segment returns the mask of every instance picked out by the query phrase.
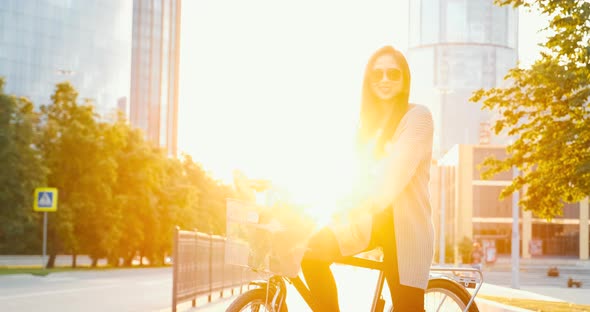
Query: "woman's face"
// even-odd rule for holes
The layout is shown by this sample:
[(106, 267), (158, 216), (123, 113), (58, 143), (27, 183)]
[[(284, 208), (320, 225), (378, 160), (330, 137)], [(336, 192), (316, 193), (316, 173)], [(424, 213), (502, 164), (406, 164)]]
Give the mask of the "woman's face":
[(403, 86), (403, 81), (402, 72), (400, 67), (394, 58), (394, 56), (390, 54), (385, 54), (378, 57), (377, 58), (370, 73), (370, 83), (372, 91), (379, 99), (388, 100), (399, 94), (402, 90)]

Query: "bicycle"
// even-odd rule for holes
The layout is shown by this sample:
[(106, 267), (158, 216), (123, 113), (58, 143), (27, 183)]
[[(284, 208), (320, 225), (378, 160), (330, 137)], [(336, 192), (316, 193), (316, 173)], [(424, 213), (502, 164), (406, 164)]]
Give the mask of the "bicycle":
[[(317, 311), (309, 290), (301, 278), (291, 269), (282, 269), (276, 264), (285, 258), (285, 249), (284, 239), (278, 238), (280, 247), (275, 244), (275, 248), (281, 251), (273, 251), (273, 243), (268, 241), (273, 235), (269, 220), (261, 210), (269, 208), (238, 200), (228, 199), (227, 212), (227, 227), (228, 243), (226, 247), (226, 262), (239, 265), (270, 276), (267, 280), (260, 280), (252, 281), (249, 285), (257, 287), (242, 294), (231, 303), (225, 312), (240, 312), (247, 308), (253, 311), (287, 312), (286, 298), (287, 294), (287, 283), (292, 284), (311, 310)], [(479, 311), (474, 299), (483, 283), (483, 275), (480, 269), (453, 267), (433, 266), (425, 294), (425, 311), (454, 311), (475, 312)], [(384, 264), (380, 261), (366, 259), (356, 256), (351, 256), (340, 259), (334, 263), (350, 266), (380, 271), (371, 306), (371, 312), (383, 312), (385, 304), (382, 294), (385, 278), (382, 268)], [(289, 223), (297, 223), (292, 214), (286, 217)], [(232, 243), (232, 237), (241, 235), (241, 237)], [(466, 288), (475, 288), (472, 296)], [(301, 223), (293, 226), (294, 228), (305, 227)]]
[[(480, 275), (480, 281), (472, 278), (459, 277), (460, 281), (441, 275), (433, 275), (429, 280), (425, 295), (425, 311), (463, 311), (475, 312), (479, 311), (474, 299), (483, 281), (483, 276), (480, 270), (467, 268), (432, 267), (430, 272), (474, 272)], [(254, 281), (249, 284), (258, 287), (248, 291), (236, 298), (226, 310), (226, 312), (248, 311), (244, 308), (250, 308), (250, 311), (260, 311), (287, 312), (286, 300), (287, 290), (286, 282), (292, 284), (310, 308), (315, 311), (314, 304), (309, 289), (299, 277), (291, 278), (284, 276), (274, 275), (267, 280)], [(380, 271), (371, 307), (371, 312), (380, 312), (384, 310), (385, 302), (381, 295), (384, 284), (384, 274), (381, 268), (382, 262), (350, 256), (335, 263)], [(460, 282), (464, 283), (469, 288), (476, 288), (472, 296)]]

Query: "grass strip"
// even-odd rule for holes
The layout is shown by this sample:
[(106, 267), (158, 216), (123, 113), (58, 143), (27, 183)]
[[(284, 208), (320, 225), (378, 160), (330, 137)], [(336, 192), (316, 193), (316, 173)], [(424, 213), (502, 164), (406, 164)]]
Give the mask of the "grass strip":
[(535, 300), (516, 298), (499, 297), (482, 295), (478, 295), (477, 297), (504, 304), (534, 311), (543, 312), (590, 312), (590, 305), (582, 305), (565, 302), (555, 302), (549, 301)]

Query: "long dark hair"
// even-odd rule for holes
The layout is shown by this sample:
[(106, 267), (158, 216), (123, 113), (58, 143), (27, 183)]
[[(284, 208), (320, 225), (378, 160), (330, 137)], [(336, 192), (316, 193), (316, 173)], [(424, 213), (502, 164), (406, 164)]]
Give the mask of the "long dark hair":
[(359, 144), (364, 145), (376, 136), (381, 118), (384, 113), (380, 109), (377, 103), (380, 101), (373, 92), (371, 86), (370, 74), (378, 57), (389, 54), (392, 55), (402, 71), (403, 83), (401, 92), (390, 100), (389, 104), (393, 106), (393, 110), (389, 118), (378, 139), (375, 154), (378, 156), (382, 155), (384, 147), (387, 142), (394, 134), (400, 121), (408, 109), (409, 103), (410, 85), (411, 79), (409, 67), (406, 59), (403, 54), (391, 46), (384, 46), (378, 50), (372, 55), (367, 64), (365, 69), (364, 80), (362, 86), (362, 94), (360, 116), (360, 124), (358, 129), (357, 138)]

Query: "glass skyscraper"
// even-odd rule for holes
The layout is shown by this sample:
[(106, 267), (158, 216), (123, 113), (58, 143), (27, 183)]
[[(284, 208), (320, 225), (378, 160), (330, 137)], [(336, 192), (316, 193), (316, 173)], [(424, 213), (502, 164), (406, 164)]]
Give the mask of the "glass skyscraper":
[(149, 140), (167, 149), (169, 155), (175, 155), (177, 151), (178, 76), (179, 71), (180, 33), (180, 0), (133, 0), (132, 57), (130, 106), (130, 118), (131, 124), (142, 129)]
[(408, 61), (412, 70), (412, 101), (428, 106), (432, 111), (435, 124), (434, 152), (436, 157), (443, 154), (456, 144), (502, 144), (505, 138), (490, 136), (488, 128), (494, 116), (488, 112), (481, 111), (481, 105), (467, 101), (476, 89), (501, 86), (505, 75), (517, 62), (518, 15), (516, 10), (508, 6), (504, 7), (495, 6), (492, 0), (411, 0), (409, 5), (410, 13)]
[(0, 75), (6, 79), (5, 92), (30, 98), (36, 106), (49, 103), (57, 82), (69, 80), (78, 91), (80, 100), (89, 99), (96, 105), (98, 112), (102, 114), (111, 113), (117, 106), (118, 99), (129, 96), (129, 76), (131, 56), (131, 25), (132, 7), (130, 1), (110, 0), (2, 0), (0, 4)]

